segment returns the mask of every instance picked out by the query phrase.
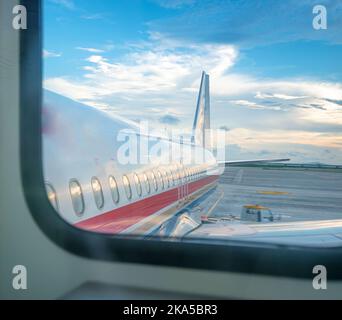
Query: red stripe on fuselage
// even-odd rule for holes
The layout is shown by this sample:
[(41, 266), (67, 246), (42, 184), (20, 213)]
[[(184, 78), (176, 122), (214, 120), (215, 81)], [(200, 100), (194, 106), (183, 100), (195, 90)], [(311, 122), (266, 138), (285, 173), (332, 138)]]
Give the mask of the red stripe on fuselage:
[[(178, 197), (178, 189), (180, 186), (156, 195), (145, 198), (135, 202), (94, 217), (75, 224), (75, 226), (82, 229), (91, 230), (104, 233), (111, 233), (113, 234), (118, 233), (137, 223), (143, 219), (153, 214), (179, 200)], [(209, 176), (198, 181), (188, 183), (188, 194), (190, 194), (213, 182), (218, 180), (218, 176)]]

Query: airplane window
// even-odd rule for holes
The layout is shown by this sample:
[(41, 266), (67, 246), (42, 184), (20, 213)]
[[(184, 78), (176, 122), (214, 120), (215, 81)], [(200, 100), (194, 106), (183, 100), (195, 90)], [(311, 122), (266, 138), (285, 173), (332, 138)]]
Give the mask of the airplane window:
[(125, 191), (127, 198), (128, 199), (130, 200), (132, 197), (132, 192), (130, 182), (127, 176), (125, 174), (123, 177), (123, 183)]
[(151, 176), (154, 189), (156, 192), (158, 189), (158, 185), (156, 177), (153, 171), (151, 171)]
[(178, 185), (179, 176), (177, 170), (178, 169), (174, 169), (173, 173), (174, 181), (174, 185)]
[(185, 168), (183, 168), (183, 180), (185, 184), (187, 181), (187, 169)]
[(182, 184), (182, 177), (180, 169), (178, 168), (176, 172), (177, 172), (177, 180), (179, 185)]
[(139, 176), (136, 174), (134, 174), (134, 178), (136, 187), (136, 189), (138, 196), (141, 196), (142, 194), (142, 188)]
[(77, 180), (75, 179), (74, 179), (70, 181), (69, 185), (69, 189), (71, 197), (72, 203), (74, 210), (77, 215), (81, 215), (83, 214), (85, 209), (84, 202), (83, 194), (81, 186)]
[(189, 169), (185, 169), (186, 173), (186, 181), (189, 182), (190, 180), (190, 176)]
[(170, 186), (173, 186), (175, 183), (174, 179), (171, 168), (170, 170), (166, 171), (168, 172), (169, 181), (170, 183)]
[(55, 190), (51, 184), (50, 183), (46, 183), (45, 185), (47, 193), (48, 198), (50, 202), (56, 211), (58, 211), (58, 203), (57, 194)]
[(181, 167), (179, 170), (180, 176), (180, 180), (182, 185), (185, 181), (185, 173), (184, 168)]
[(166, 186), (167, 184), (166, 188), (169, 188), (171, 183), (168, 176), (167, 171), (163, 171), (163, 175)]
[(164, 181), (163, 177), (160, 171), (158, 171), (157, 173), (158, 177), (158, 181), (159, 180), (161, 185), (161, 189), (164, 189), (165, 188)]
[(115, 179), (113, 176), (110, 176), (109, 179), (109, 184), (111, 191), (112, 198), (114, 202), (115, 203), (117, 204), (118, 203), (120, 198), (119, 193), (119, 191), (116, 180)]
[(94, 177), (93, 177), (91, 181), (92, 188), (95, 202), (98, 209), (101, 209), (104, 205), (104, 198), (101, 184), (98, 178)]
[[(342, 53), (342, 34), (337, 26), (318, 31), (311, 27), (312, 7), (292, 0), (288, 12), (276, 1), (270, 1), (273, 15), (261, 14), (250, 1), (180, 1), (175, 6), (164, 0), (139, 0), (133, 11), (125, 1), (106, 1), (105, 7), (101, 1), (69, 1), (44, 1), (43, 37), (41, 61), (43, 65), (42, 98), (42, 156), (44, 179), (49, 200), (60, 216), (74, 225), (79, 223), (72, 210), (78, 215), (86, 214), (81, 219), (90, 231), (109, 231), (106, 226), (89, 226), (106, 212), (88, 209), (88, 203), (99, 208), (107, 208), (107, 194), (111, 193), (109, 222), (117, 232), (122, 226), (115, 214), (127, 213), (127, 219), (137, 226), (125, 225), (126, 231), (143, 230), (145, 236), (156, 235), (161, 223), (172, 235), (184, 232), (186, 237), (232, 239), (288, 243), (325, 243), (341, 243), (342, 230), (334, 233), (326, 227), (328, 220), (331, 228), (342, 226), (342, 106), (342, 64), (334, 62)], [(182, 217), (183, 213), (197, 221), (199, 226), (186, 234)], [(296, 30), (281, 17), (292, 14), (290, 21), (302, 22)], [(183, 201), (188, 191), (193, 195), (196, 206)], [(174, 186), (169, 198), (155, 195)], [(143, 202), (148, 208), (130, 212), (131, 207), (138, 206)], [(77, 2), (77, 8), (68, 9), (64, 2)], [(109, 18), (113, 14), (123, 19), (115, 19), (114, 30)], [(262, 219), (267, 228), (256, 222), (258, 213)], [(208, 215), (211, 223), (196, 218)], [(93, 10), (97, 19), (86, 19)], [(157, 212), (162, 214), (158, 220), (153, 217)], [(297, 31), (305, 25), (305, 32)], [(168, 208), (177, 208), (169, 214)], [(141, 130), (147, 124), (145, 133)]]
[(143, 175), (144, 184), (145, 184), (146, 193), (149, 194), (151, 191), (150, 181), (147, 174), (145, 172)]

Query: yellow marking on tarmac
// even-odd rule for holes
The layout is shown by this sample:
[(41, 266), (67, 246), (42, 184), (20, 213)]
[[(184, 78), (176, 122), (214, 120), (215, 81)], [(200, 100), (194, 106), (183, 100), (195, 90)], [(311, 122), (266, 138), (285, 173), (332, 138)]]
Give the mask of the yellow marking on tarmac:
[(289, 192), (275, 191), (257, 191), (258, 194), (269, 195), (289, 195)]
[(248, 209), (263, 210), (269, 210), (269, 208), (259, 205), (245, 205), (244, 208)]

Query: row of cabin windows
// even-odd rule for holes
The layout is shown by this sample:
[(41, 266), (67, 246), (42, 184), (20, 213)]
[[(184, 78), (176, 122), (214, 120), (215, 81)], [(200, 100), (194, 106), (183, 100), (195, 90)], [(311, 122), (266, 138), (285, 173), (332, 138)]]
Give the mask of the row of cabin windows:
[[(154, 191), (163, 190), (184, 182), (189, 182), (200, 178), (205, 175), (205, 171), (201, 171), (197, 169), (186, 169), (164, 170), (160, 170), (155, 173), (154, 171), (143, 173), (140, 176), (134, 172), (133, 176), (136, 192), (139, 197), (141, 197), (143, 193), (143, 185), (146, 194), (150, 194), (152, 190)], [(71, 197), (73, 208), (76, 214), (80, 216), (84, 213), (85, 205), (82, 188), (80, 184), (76, 179), (71, 179), (69, 185), (69, 189)], [(100, 180), (96, 177), (91, 178), (91, 185), (95, 203), (98, 209), (104, 208), (104, 196), (102, 186)], [(108, 180), (113, 202), (117, 205), (120, 201), (120, 195), (117, 183), (113, 176), (109, 176)], [(47, 194), (50, 201), (57, 212), (59, 208), (56, 191), (50, 183), (46, 183)], [(130, 181), (127, 175), (123, 175), (122, 180), (125, 193), (128, 200), (131, 200), (133, 195)]]

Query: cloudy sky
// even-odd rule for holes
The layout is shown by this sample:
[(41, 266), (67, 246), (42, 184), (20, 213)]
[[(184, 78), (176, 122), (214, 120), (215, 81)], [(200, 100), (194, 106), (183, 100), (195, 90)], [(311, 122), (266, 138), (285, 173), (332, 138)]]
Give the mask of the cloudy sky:
[(71, 98), (135, 120), (148, 120), (160, 128), (191, 128), (194, 114), (201, 73), (204, 69), (210, 76), (212, 127), (227, 129), (227, 143), (228, 157), (232, 159), (245, 159), (263, 157), (290, 157), (293, 162), (317, 162), (342, 164), (342, 1), (320, 0), (319, 4), (326, 6), (328, 14), (328, 30), (315, 30), (312, 26), (313, 15), (312, 10), (317, 1), (307, 0), (272, 1), (268, 0), (250, 1), (142, 0), (119, 1), (109, 0), (98, 1), (86, 0), (44, 0), (44, 88)]

